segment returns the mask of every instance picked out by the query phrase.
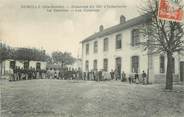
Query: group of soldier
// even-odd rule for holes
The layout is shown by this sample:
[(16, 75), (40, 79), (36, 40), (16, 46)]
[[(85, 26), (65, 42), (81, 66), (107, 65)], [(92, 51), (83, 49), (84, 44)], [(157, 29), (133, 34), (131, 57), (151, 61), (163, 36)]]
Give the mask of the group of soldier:
[(123, 71), (122, 74), (118, 72), (117, 73), (115, 69), (115, 71), (111, 70), (111, 72), (107, 72), (106, 70), (98, 70), (100, 71), (96, 70), (93, 70), (89, 72), (84, 72), (83, 74), (83, 78), (81, 79), (86, 80), (90, 80), (99, 81), (114, 80), (112, 79), (124, 81), (126, 76), (126, 75)]
[(82, 72), (79, 70), (67, 70), (69, 69), (62, 70), (58, 70), (54, 69), (50, 70), (35, 70), (34, 68), (24, 69), (23, 68), (21, 69), (18, 67), (14, 68), (16, 69), (10, 69), (9, 74), (9, 81), (16, 81), (23, 80), (40, 79), (61, 79), (65, 80), (69, 79), (74, 80), (72, 79), (77, 79), (79, 80), (82, 76)]
[(89, 72), (83, 72), (83, 74), (82, 79), (85, 80), (103, 81), (108, 80), (119, 80), (123, 82), (127, 81), (131, 84), (134, 83), (138, 84), (141, 83), (145, 84), (148, 83), (147, 75), (144, 70), (142, 73), (143, 74), (137, 74), (139, 73), (130, 74), (128, 77), (124, 71), (120, 72), (119, 72), (116, 70), (113, 71), (112, 69), (111, 72), (108, 72), (104, 70), (96, 71), (98, 70), (93, 70)]
[(9, 74), (9, 81), (13, 81), (26, 80), (36, 79), (40, 78), (42, 78), (40, 79), (45, 78), (46, 74), (46, 70), (39, 70), (41, 69), (37, 70), (33, 68), (23, 69), (22, 67), (22, 69), (18, 67), (17, 67), (13, 69), (10, 69)]
[(46, 77), (49, 79), (60, 79), (65, 80), (70, 79), (71, 80), (75, 79), (80, 80), (82, 76), (82, 72), (80, 70), (76, 70), (72, 69), (73, 70), (67, 69), (62, 69), (58, 70), (54, 69), (48, 69), (47, 72)]
[[(34, 79), (56, 79), (69, 80), (67, 79), (74, 80), (72, 79), (81, 80), (90, 80), (97, 81), (114, 80), (118, 80), (123, 81), (121, 82), (127, 81), (131, 84), (134, 83), (138, 84), (141, 82), (144, 84), (148, 83), (147, 80), (147, 76), (145, 72), (143, 70), (142, 74), (135, 73), (134, 76), (130, 76), (130, 75), (127, 77), (125, 72), (124, 71), (120, 73), (115, 70), (116, 71), (111, 70), (111, 72), (108, 72), (104, 70), (99, 70), (101, 71), (94, 70), (90, 72), (83, 72), (83, 73), (79, 70), (73, 70), (65, 69), (59, 70), (53, 69), (43, 70), (31, 68), (25, 69), (21, 69), (18, 67), (17, 66), (14, 70), (13, 68), (11, 72), (10, 70), (10, 74), (9, 81), (29, 80)], [(142, 80), (139, 79), (143, 78), (142, 79)]]
[(134, 83), (138, 84), (141, 83), (144, 84), (142, 85), (149, 84), (147, 75), (144, 70), (143, 72), (142, 70), (142, 74), (138, 75), (140, 74), (136, 73), (135, 72), (134, 76), (130, 76), (129, 74), (128, 80), (130, 84)]

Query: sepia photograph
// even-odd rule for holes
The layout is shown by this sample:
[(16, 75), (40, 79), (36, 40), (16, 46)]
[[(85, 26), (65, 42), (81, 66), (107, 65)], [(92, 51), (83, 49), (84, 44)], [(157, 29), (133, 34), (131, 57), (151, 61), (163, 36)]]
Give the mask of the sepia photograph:
[(184, 117), (184, 0), (12, 0), (1, 0), (0, 3), (0, 117)]

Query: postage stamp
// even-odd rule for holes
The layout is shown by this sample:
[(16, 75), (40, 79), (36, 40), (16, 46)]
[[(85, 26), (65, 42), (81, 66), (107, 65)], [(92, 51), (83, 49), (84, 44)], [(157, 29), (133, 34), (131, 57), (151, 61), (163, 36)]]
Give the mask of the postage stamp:
[(184, 13), (180, 5), (179, 5), (177, 0), (160, 0), (159, 5), (158, 16), (160, 19), (167, 20), (171, 21), (182, 22), (183, 20)]

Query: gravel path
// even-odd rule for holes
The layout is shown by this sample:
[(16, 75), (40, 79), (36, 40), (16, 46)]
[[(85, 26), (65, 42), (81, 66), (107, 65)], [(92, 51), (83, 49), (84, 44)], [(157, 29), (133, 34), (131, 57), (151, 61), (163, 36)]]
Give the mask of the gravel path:
[(1, 86), (0, 84), (1, 92), (1, 116), (4, 117), (184, 117), (184, 85), (175, 85), (173, 91), (168, 91), (164, 90), (164, 86), (155, 84), (153, 85), (129, 84), (116, 81), (97, 82), (91, 81), (74, 81), (52, 80), (45, 79), (43, 80), (32, 80), (26, 81), (10, 82), (1, 80)]

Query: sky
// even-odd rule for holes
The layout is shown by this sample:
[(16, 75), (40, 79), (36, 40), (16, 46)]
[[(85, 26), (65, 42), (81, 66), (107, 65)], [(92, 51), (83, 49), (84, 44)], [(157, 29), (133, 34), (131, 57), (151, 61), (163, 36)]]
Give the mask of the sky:
[[(72, 55), (76, 57), (81, 55), (81, 46), (80, 42), (84, 39), (98, 31), (99, 26), (102, 25), (106, 28), (115, 25), (119, 23), (119, 16), (124, 15), (127, 20), (139, 15), (138, 8), (141, 3), (136, 0), (12, 0), (1, 0), (0, 7), (0, 41), (9, 45), (13, 47), (27, 47), (32, 48), (45, 49), (48, 54), (52, 53), (54, 51), (60, 51), (64, 52), (66, 51), (72, 53)], [(82, 6), (87, 5), (102, 5), (125, 6), (120, 8), (109, 8), (103, 9), (101, 8), (99, 12), (48, 12), (47, 9), (41, 8), (22, 8), (26, 5), (41, 6), (55, 5), (53, 6), (67, 6), (78, 5)]]

